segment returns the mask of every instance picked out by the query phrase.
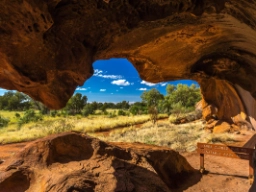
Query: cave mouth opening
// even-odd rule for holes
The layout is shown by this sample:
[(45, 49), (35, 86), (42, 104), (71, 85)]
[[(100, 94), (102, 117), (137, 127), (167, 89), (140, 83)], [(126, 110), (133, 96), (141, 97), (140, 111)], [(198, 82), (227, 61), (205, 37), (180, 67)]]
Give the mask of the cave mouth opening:
[(166, 95), (166, 86), (169, 84), (176, 86), (179, 84), (183, 84), (188, 86), (195, 85), (196, 87), (200, 87), (197, 81), (186, 79), (154, 83), (143, 80), (137, 70), (131, 62), (125, 58), (112, 58), (107, 60), (98, 60), (93, 63), (94, 73), (92, 77), (87, 80), (82, 86), (76, 88), (75, 93), (80, 93), (88, 97), (88, 102), (94, 102), (92, 101), (101, 102), (114, 102), (129, 101), (130, 103), (139, 102), (141, 101), (141, 95), (144, 91), (148, 91), (154, 88), (158, 90), (161, 94)]

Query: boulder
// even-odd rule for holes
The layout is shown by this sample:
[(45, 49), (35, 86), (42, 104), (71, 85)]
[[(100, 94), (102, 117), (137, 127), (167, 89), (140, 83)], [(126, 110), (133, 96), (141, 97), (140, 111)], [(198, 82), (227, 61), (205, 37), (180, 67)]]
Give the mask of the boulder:
[(228, 123), (223, 121), (219, 121), (219, 123), (218, 121), (214, 127), (213, 132), (214, 133), (221, 133), (230, 132), (231, 128), (231, 125)]
[(122, 192), (135, 191), (153, 191), (171, 191), (178, 186), (196, 172), (185, 159), (185, 158), (178, 153), (168, 148), (136, 143), (127, 144), (123, 143), (107, 143), (91, 137), (74, 133), (63, 133), (63, 134), (51, 136), (36, 141), (29, 144), (19, 153), (0, 164), (0, 192), (5, 192), (9, 191), (16, 192), (25, 192), (45, 191), (49, 192), (64, 191), (95, 191), (110, 192), (118, 191)]

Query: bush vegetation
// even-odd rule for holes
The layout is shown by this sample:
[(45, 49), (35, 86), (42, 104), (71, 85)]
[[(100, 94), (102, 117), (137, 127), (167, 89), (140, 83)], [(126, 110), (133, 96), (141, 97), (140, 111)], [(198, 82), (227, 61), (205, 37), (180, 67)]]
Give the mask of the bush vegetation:
[(87, 96), (77, 93), (71, 97), (66, 106), (66, 107), (61, 110), (51, 110), (38, 101), (35, 101), (26, 95), (22, 93), (11, 91), (6, 92), (3, 96), (0, 96), (0, 125), (1, 129), (0, 136), (0, 143), (5, 143), (13, 141), (24, 141), (41, 137), (49, 134), (58, 133), (71, 130), (89, 133), (109, 130), (114, 128), (127, 127), (132, 127), (136, 124), (144, 123), (150, 120), (153, 124), (157, 124), (157, 119), (162, 118), (168, 118), (168, 115), (180, 116), (183, 112), (193, 110), (193, 106), (200, 98), (200, 89), (194, 85), (189, 86), (185, 85), (179, 85), (175, 86), (167, 85), (167, 95), (163, 95), (156, 89), (152, 89), (141, 94), (142, 102), (131, 103), (124, 101), (118, 103), (98, 102), (87, 103)]
[(9, 121), (9, 119), (5, 118), (0, 115), (0, 128), (5, 127), (8, 125)]

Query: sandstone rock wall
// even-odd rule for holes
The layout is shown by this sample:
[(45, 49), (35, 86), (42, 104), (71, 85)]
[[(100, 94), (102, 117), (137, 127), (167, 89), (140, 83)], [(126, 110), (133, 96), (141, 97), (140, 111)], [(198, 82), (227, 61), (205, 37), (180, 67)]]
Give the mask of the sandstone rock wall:
[[(57, 109), (64, 106), (73, 93), (77, 85), (82, 85), (93, 73), (92, 64), (95, 60), (116, 57), (124, 57), (130, 60), (144, 80), (155, 82), (182, 79), (192, 79), (198, 81), (202, 88), (202, 92), (207, 105), (212, 104), (218, 108), (217, 117), (226, 121), (232, 123), (231, 117), (244, 113), (244, 119), (255, 118), (254, 108), (244, 101), (250, 97), (250, 101), (254, 102), (256, 95), (256, 50), (256, 2), (249, 0), (165, 0), (143, 0), (139, 1), (131, 0), (20, 0), (16, 1), (1, 1), (0, 24), (0, 86), (7, 89), (17, 89), (44, 103), (49, 107)], [(243, 96), (245, 92), (247, 96)]]

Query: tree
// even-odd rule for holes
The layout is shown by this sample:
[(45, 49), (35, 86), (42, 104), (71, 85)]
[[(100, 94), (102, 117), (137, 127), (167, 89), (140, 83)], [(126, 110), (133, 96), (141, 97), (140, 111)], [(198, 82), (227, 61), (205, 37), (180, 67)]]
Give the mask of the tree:
[(184, 109), (193, 109), (196, 103), (201, 100), (201, 97), (200, 88), (193, 84), (190, 86), (189, 86), (185, 84), (178, 84), (177, 86), (171, 85), (168, 84), (166, 88), (167, 94), (165, 97), (165, 108), (168, 109), (168, 112), (172, 110), (176, 113), (178, 109), (182, 109), (180, 110), (184, 111)]
[(129, 110), (133, 115), (142, 114), (148, 113), (147, 110), (147, 105), (145, 103), (141, 102), (136, 102), (130, 106)]
[(119, 109), (129, 109), (130, 105), (129, 102), (125, 101), (121, 101), (123, 102), (116, 103), (116, 108)]
[(154, 88), (148, 91), (143, 92), (142, 96), (141, 94), (142, 102), (146, 103), (148, 107), (150, 106), (154, 106), (156, 107), (159, 101), (165, 98), (164, 97), (164, 96), (156, 89)]
[(148, 91), (143, 92), (143, 94), (141, 96), (143, 102), (147, 104), (149, 115), (150, 113), (150, 117), (154, 125), (155, 124), (157, 120), (158, 108), (157, 110), (158, 103), (159, 101), (164, 99), (164, 96), (156, 89), (154, 88)]
[(93, 106), (93, 102), (92, 104), (88, 103), (87, 103), (83, 109), (82, 114), (85, 116), (87, 116), (94, 113), (95, 109), (96, 111), (94, 104)]
[(25, 110), (29, 108), (30, 107), (30, 103), (31, 99), (30, 97), (22, 93), (18, 92), (11, 91), (7, 91), (3, 96), (0, 96), (0, 109), (9, 110)]
[(73, 114), (77, 114), (81, 113), (82, 108), (83, 109), (87, 102), (87, 98), (86, 96), (82, 96), (82, 94), (81, 93), (77, 93), (71, 97), (68, 102), (66, 106), (67, 109)]

